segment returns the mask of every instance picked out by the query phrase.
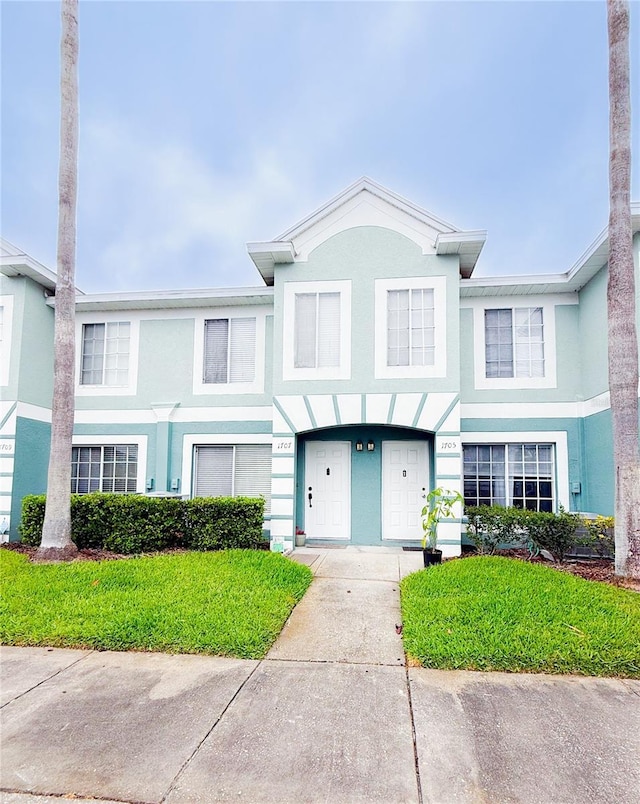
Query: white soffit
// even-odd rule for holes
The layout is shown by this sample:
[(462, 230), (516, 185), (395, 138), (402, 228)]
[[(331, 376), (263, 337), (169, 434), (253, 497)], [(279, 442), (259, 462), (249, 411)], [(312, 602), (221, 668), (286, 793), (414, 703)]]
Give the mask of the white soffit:
[[(3, 238), (0, 238), (0, 273), (8, 277), (17, 276), (27, 276), (48, 291), (55, 291), (56, 283), (56, 274), (39, 262)], [(82, 292), (76, 289), (78, 293)]]

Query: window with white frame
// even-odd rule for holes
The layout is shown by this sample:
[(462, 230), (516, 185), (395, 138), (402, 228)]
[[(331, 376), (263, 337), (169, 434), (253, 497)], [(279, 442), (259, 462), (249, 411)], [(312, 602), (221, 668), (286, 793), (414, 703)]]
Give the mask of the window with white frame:
[(247, 383), (253, 382), (255, 378), (256, 336), (256, 317), (251, 317), (207, 319), (204, 323), (204, 350), (203, 383), (210, 384)]
[(501, 505), (540, 511), (553, 511), (556, 499), (554, 457), (554, 445), (550, 443), (511, 443), (507, 444), (463, 444), (464, 499), (466, 505), (474, 506), (485, 505)]
[(423, 276), (375, 280), (375, 378), (426, 378), (446, 376), (447, 317), (446, 312), (446, 276), (428, 277)]
[(80, 375), (80, 384), (98, 386), (127, 386), (129, 379), (129, 368), (131, 327), (130, 322), (109, 322), (105, 323), (85, 323), (82, 328), (82, 345)]
[(13, 296), (7, 294), (0, 296), (0, 386), (8, 385), (9, 381), (9, 375), (11, 351), (12, 323), (13, 301)]
[(124, 444), (120, 445), (98, 445), (76, 446), (72, 447), (72, 466), (71, 493), (82, 494), (93, 492), (128, 493), (135, 493), (137, 489), (138, 463), (138, 446), (134, 444)]
[(485, 370), (487, 378), (540, 378), (545, 376), (543, 307), (490, 308), (485, 310)]
[(435, 358), (435, 312), (433, 288), (394, 289), (387, 291), (387, 366), (433, 366)]
[(283, 333), (283, 380), (349, 379), (351, 372), (351, 280), (346, 280), (332, 281), (285, 282), (284, 289)]
[(294, 368), (325, 368), (338, 367), (340, 363), (340, 294), (336, 292), (322, 292), (318, 293), (295, 293)]
[(250, 444), (239, 445), (195, 445), (194, 450), (194, 496), (199, 497), (235, 496), (254, 497), (264, 496), (265, 500), (265, 512), (270, 511), (271, 484), (272, 445)]

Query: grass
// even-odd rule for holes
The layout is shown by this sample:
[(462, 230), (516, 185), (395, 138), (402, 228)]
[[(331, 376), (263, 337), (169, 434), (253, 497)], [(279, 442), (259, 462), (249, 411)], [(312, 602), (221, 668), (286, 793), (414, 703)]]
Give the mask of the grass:
[(429, 668), (564, 673), (640, 678), (640, 595), (635, 592), (585, 580), (541, 565), (499, 557), (476, 557), (450, 562), (408, 576), (401, 584), (404, 646), (409, 658)]
[(3, 587), (0, 605), (0, 643), (16, 645), (40, 645), (108, 650), (132, 650), (211, 654), (244, 658), (262, 658), (280, 632), (290, 612), (304, 594), (311, 580), (310, 570), (279, 555), (264, 551), (234, 550), (211, 553), (190, 553), (134, 558), (125, 560), (46, 565), (29, 564), (26, 556), (0, 549), (0, 579)]

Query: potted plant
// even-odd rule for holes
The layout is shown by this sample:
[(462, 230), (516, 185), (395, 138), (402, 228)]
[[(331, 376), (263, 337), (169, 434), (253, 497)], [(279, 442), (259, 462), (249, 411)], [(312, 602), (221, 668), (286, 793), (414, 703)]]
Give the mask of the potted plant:
[(421, 512), (423, 531), (424, 535), (422, 541), (424, 566), (441, 563), (442, 551), (437, 549), (437, 530), (439, 521), (456, 516), (453, 510), (455, 504), (465, 502), (460, 492), (454, 492), (438, 487), (429, 492), (426, 498), (426, 503)]

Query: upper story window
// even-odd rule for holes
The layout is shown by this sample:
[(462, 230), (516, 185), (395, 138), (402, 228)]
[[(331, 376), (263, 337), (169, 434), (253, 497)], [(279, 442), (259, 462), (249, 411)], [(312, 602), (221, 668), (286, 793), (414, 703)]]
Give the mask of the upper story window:
[(335, 292), (326, 293), (295, 293), (294, 368), (317, 368), (338, 367), (340, 363), (340, 294)]
[(516, 308), (485, 309), (485, 369), (487, 378), (536, 378), (545, 377), (543, 307), (519, 307)]
[(0, 385), (4, 386), (9, 384), (9, 376), (11, 349), (13, 298), (12, 296), (7, 295), (5, 296), (0, 296)]
[(435, 357), (435, 325), (434, 292), (432, 288), (417, 288), (410, 290), (387, 290), (387, 366), (433, 366)]
[(349, 379), (351, 370), (351, 283), (348, 279), (339, 281), (287, 282), (284, 287), (283, 346), (283, 379)]
[[(474, 367), (474, 388), (481, 390), (514, 390), (545, 389), (557, 387), (556, 311), (559, 305), (577, 305), (577, 294), (523, 295), (517, 296), (462, 298), (460, 307), (473, 310), (473, 333), (462, 332), (462, 338), (472, 340)], [(462, 317), (463, 322), (470, 321), (465, 312)]]
[(243, 318), (220, 318), (204, 320), (204, 357), (203, 380), (204, 384), (251, 383), (255, 378), (256, 330), (256, 317), (247, 317)]
[(80, 384), (84, 385), (127, 386), (129, 379), (130, 331), (130, 322), (84, 323), (82, 330), (82, 346)]
[(380, 279), (375, 281), (375, 377), (380, 378), (414, 378), (441, 377), (446, 375), (446, 277), (407, 277), (387, 280)]

